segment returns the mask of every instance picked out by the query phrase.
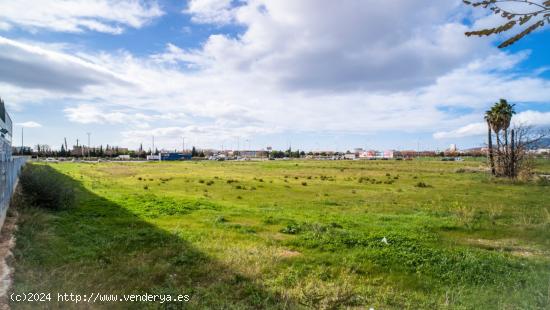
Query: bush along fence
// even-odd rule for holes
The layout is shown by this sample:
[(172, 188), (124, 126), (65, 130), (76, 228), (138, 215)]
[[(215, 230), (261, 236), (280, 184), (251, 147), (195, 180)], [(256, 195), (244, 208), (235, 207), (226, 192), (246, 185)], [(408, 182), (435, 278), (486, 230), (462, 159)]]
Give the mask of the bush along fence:
[(11, 199), (18, 181), (18, 179), (21, 169), (25, 164), (28, 158), (29, 157), (17, 157), (5, 156), (8, 158), (2, 158), (0, 161), (0, 228), (2, 227), (4, 222), (7, 210), (10, 204)]

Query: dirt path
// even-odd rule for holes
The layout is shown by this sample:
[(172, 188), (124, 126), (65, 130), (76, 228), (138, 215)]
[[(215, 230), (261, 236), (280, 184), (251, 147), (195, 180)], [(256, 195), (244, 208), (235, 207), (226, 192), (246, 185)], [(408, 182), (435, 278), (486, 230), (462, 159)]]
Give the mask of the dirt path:
[(15, 239), (14, 234), (17, 228), (16, 223), (18, 215), (16, 211), (11, 208), (7, 213), (5, 221), (0, 233), (0, 310), (9, 309), (8, 296), (7, 297), (12, 281), (12, 274), (13, 270), (11, 266), (13, 262), (13, 256), (11, 250), (15, 244)]

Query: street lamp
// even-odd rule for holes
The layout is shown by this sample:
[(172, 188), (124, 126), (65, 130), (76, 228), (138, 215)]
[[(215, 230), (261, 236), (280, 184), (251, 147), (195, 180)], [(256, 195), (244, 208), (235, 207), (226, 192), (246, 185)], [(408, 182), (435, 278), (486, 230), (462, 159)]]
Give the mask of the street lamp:
[(90, 139), (91, 133), (89, 132), (87, 132), (88, 140), (88, 158), (90, 161)]

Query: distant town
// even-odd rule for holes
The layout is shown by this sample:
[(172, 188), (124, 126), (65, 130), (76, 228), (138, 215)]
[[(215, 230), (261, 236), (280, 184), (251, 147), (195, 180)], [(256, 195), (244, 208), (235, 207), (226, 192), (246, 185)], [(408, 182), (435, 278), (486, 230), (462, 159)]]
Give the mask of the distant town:
[[(342, 152), (328, 150), (324, 151), (314, 151), (294, 150), (290, 148), (286, 150), (275, 150), (271, 147), (257, 150), (233, 150), (199, 149), (194, 147), (185, 150), (151, 149), (145, 150), (141, 145), (136, 151), (125, 147), (109, 146), (90, 147), (83, 145), (76, 145), (69, 147), (64, 143), (59, 150), (55, 150), (46, 145), (38, 145), (34, 147), (24, 146), (13, 147), (11, 152), (15, 155), (26, 155), (35, 158), (47, 158), (51, 160), (115, 160), (122, 161), (139, 160), (160, 161), (197, 160), (264, 160), (299, 159), (324, 160), (407, 160), (419, 157), (440, 157), (444, 160), (459, 160), (463, 157), (482, 157), (487, 156), (487, 147), (460, 149), (454, 144), (450, 145), (445, 151), (425, 150), (387, 150), (383, 151), (358, 148)], [(547, 146), (531, 150), (532, 154), (548, 157), (550, 154), (550, 150)]]

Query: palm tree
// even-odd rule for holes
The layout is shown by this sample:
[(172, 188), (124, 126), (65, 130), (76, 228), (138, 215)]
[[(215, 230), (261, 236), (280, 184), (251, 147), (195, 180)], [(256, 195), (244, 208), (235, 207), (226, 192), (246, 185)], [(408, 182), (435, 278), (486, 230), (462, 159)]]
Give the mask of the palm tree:
[[(494, 155), (492, 145), (491, 129), (495, 132), (497, 148), (497, 158), (498, 166), (501, 167), (501, 161), (503, 157), (502, 155), (508, 155), (508, 130), (510, 126), (512, 117), (515, 113), (514, 109), (514, 105), (510, 105), (505, 99), (500, 99), (499, 103), (495, 103), (491, 109), (485, 113), (485, 118), (489, 128), (488, 132), (489, 154), (491, 162), (492, 173), (495, 174), (494, 159)], [(500, 131), (504, 131), (504, 150), (501, 149)]]
[(488, 154), (491, 171), (492, 175), (496, 175), (493, 150), (492, 137), (492, 131), (494, 120), (495, 118), (492, 110), (488, 110), (485, 114), (485, 119), (487, 123), (488, 131)]
[(516, 105), (510, 105), (505, 99), (501, 99), (499, 103), (498, 104), (498, 111), (502, 129), (504, 130), (505, 134), (505, 142), (507, 145), (508, 141), (508, 129), (510, 126), (511, 120), (513, 116), (515, 113), (514, 106)]
[[(512, 117), (515, 114), (514, 105), (510, 105), (505, 99), (501, 99), (498, 105), (498, 111), (500, 122), (501, 129), (504, 131), (504, 154), (507, 159), (507, 163), (505, 168), (505, 172), (507, 176), (512, 176), (514, 168), (513, 165), (513, 160), (508, 160), (510, 156), (512, 156), (514, 152), (513, 147), (513, 142), (512, 145), (512, 149), (509, 149), (508, 144), (509, 139), (508, 136), (508, 130), (510, 126)], [(513, 131), (512, 133), (512, 139), (513, 137)]]

